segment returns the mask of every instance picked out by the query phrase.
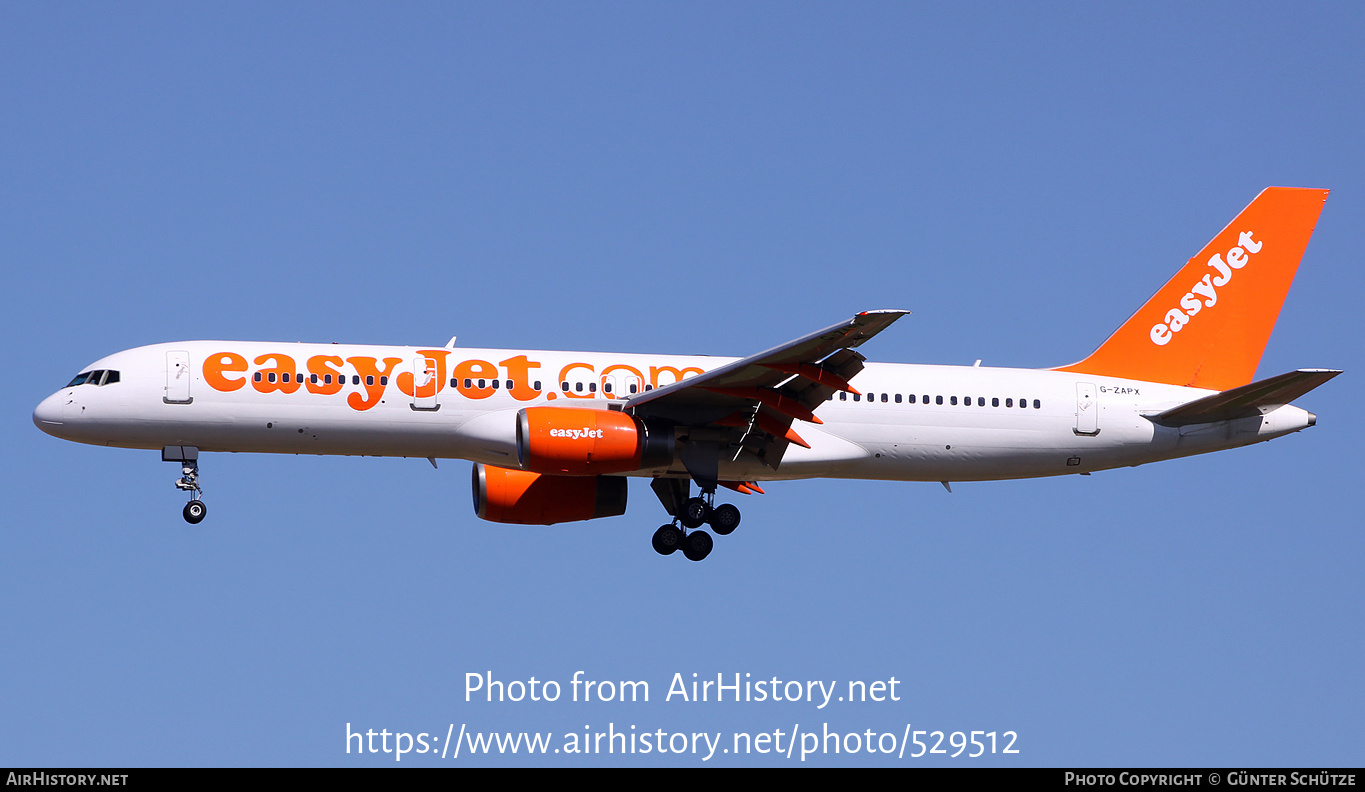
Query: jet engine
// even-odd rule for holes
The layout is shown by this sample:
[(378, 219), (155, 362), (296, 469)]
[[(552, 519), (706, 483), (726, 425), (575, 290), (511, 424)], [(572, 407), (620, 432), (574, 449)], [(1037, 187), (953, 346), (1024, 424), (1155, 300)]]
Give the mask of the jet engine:
[(626, 478), (611, 476), (558, 476), (506, 469), (475, 462), (473, 469), (473, 489), (474, 507), (478, 517), (494, 522), (535, 525), (547, 525), (621, 515), (626, 510), (627, 487)]
[(628, 472), (644, 469), (667, 466), (673, 462), (674, 436), (671, 426), (643, 420), (619, 411), (541, 406), (522, 409), (518, 414), (516, 445), (519, 465), (524, 470), (559, 476), (584, 476)]

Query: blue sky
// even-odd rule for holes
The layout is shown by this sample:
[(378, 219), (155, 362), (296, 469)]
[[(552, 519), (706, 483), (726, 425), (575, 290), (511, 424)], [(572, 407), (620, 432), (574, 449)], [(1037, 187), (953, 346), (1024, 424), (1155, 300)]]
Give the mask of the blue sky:
[[(4, 477), (0, 569), (0, 765), (387, 765), (395, 755), (346, 753), (345, 727), (438, 735), (456, 731), (595, 732), (811, 732), (1016, 731), (1019, 754), (968, 758), (816, 754), (805, 765), (1361, 765), (1363, 755), (1361, 420), (1352, 392), (1362, 367), (1358, 233), (1365, 203), (1360, 134), (1365, 125), (1364, 18), (1355, 4), (622, 4), (8, 4), (0, 6), (0, 219)], [(653, 554), (648, 539), (664, 513), (640, 481), (625, 517), (540, 529), (482, 523), (471, 514), (467, 462), (211, 454), (201, 465), (211, 514), (199, 528), (182, 523), (174, 470), (154, 453), (66, 444), (32, 427), (31, 409), (93, 359), (140, 344), (202, 338), (474, 346), (746, 355), (874, 307), (914, 311), (860, 351), (878, 361), (1045, 367), (1083, 358), (1266, 185), (1333, 189), (1258, 374), (1324, 366), (1348, 372), (1298, 402), (1320, 416), (1315, 429), (1252, 448), (1079, 478), (955, 485), (841, 481), (784, 482), (740, 501), (745, 523), (701, 565)], [(899, 680), (897, 703), (665, 702), (673, 674), (789, 680)], [(589, 680), (647, 680), (650, 702), (465, 702), (465, 674), (568, 682), (578, 670)], [(783, 755), (613, 754), (442, 758), (409, 753), (401, 765), (798, 765)]]

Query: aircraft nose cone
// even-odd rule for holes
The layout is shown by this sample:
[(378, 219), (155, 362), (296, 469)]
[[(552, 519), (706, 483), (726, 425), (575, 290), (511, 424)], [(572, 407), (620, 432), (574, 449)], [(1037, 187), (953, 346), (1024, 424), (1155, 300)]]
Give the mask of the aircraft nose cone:
[(37, 427), (47, 433), (57, 436), (63, 423), (62, 418), (62, 407), (60, 394), (53, 394), (41, 402), (35, 409), (33, 413), (33, 421)]

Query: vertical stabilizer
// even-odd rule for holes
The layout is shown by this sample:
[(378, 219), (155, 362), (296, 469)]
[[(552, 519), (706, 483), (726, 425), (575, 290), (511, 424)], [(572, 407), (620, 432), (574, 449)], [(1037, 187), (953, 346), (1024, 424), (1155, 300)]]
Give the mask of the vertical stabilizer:
[(1301, 258), (1314, 229), (1328, 192), (1321, 189), (1268, 187), (1088, 358), (1059, 370), (1227, 391), (1251, 382)]

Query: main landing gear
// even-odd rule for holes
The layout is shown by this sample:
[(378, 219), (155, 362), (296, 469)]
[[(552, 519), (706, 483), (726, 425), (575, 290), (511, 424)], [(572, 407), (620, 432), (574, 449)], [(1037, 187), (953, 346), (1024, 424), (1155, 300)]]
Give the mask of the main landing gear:
[(712, 537), (706, 530), (697, 530), (707, 524), (719, 535), (730, 535), (740, 523), (740, 512), (735, 506), (728, 504), (713, 507), (714, 491), (704, 493), (698, 497), (686, 498), (687, 481), (656, 479), (654, 489), (674, 518), (673, 523), (660, 526), (653, 535), (652, 546), (660, 555), (669, 555), (680, 549), (685, 557), (693, 561), (701, 561), (709, 555), (714, 545)]
[(191, 524), (198, 524), (205, 518), (207, 510), (202, 498), (202, 488), (199, 481), (197, 457), (198, 449), (193, 447), (172, 446), (163, 448), (163, 461), (179, 462), (182, 467), (182, 475), (175, 483), (176, 488), (190, 493), (190, 499), (182, 511), (184, 519)]

